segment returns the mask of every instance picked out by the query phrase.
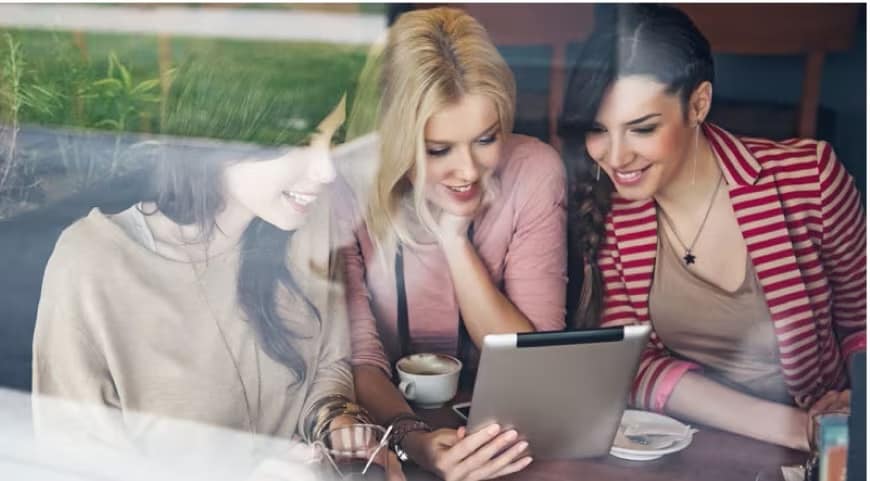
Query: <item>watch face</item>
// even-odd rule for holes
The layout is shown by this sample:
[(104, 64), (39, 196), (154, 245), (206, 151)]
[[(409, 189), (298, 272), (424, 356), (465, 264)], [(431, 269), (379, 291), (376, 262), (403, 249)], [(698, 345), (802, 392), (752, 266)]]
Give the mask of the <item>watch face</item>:
[(401, 462), (406, 462), (408, 459), (407, 453), (397, 444), (395, 444), (392, 448)]

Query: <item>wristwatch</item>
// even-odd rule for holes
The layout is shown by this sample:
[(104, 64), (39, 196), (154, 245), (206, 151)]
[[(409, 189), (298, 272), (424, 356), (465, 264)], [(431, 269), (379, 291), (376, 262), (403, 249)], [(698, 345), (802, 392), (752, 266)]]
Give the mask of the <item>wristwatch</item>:
[(392, 426), (390, 438), (390, 447), (396, 454), (400, 461), (405, 462), (409, 459), (407, 453), (403, 448), (401, 444), (407, 434), (418, 431), (431, 432), (433, 428), (421, 418), (411, 413), (402, 413), (391, 419), (388, 425)]

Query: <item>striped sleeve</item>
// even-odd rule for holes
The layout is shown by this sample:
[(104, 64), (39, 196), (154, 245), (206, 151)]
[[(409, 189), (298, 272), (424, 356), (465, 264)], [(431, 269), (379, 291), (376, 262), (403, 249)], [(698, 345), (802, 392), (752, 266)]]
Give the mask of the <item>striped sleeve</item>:
[(823, 231), (821, 257), (832, 291), (832, 315), (834, 328), (840, 343), (842, 353), (847, 360), (854, 352), (866, 350), (866, 222), (858, 191), (852, 178), (838, 160), (830, 145), (819, 141), (817, 149), (819, 165), (820, 193)]
[[(678, 382), (687, 371), (700, 369), (699, 365), (673, 358), (653, 330), (648, 346), (642, 354), (638, 370), (633, 383), (629, 403), (634, 407), (662, 412), (671, 393)], [(604, 307), (602, 317), (602, 326), (613, 326), (646, 323), (650, 321), (638, 319), (637, 312), (628, 295), (628, 288), (620, 273), (621, 268), (613, 223), (609, 220), (606, 225), (606, 241), (599, 253), (599, 264), (603, 279)]]

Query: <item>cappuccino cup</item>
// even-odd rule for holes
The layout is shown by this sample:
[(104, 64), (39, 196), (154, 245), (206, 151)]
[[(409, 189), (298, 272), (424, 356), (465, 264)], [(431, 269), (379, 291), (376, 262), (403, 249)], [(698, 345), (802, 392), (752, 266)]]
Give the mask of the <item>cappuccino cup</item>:
[(457, 391), (459, 379), (462, 367), (462, 362), (456, 358), (448, 355), (432, 353), (420, 353), (407, 356), (397, 361), (396, 366), (400, 381), (398, 387), (406, 399), (422, 408), (427, 409), (438, 408), (455, 397)]

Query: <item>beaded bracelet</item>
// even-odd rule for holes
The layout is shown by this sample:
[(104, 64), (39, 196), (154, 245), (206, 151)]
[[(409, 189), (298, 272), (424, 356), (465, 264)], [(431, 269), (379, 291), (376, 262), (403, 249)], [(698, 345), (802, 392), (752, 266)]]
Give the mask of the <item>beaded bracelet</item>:
[(404, 462), (408, 460), (408, 455), (402, 446), (402, 442), (408, 433), (421, 431), (430, 432), (434, 429), (420, 417), (411, 413), (401, 413), (391, 419), (387, 425), (393, 427), (390, 438), (390, 446), (396, 453), (399, 459)]

